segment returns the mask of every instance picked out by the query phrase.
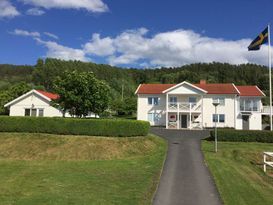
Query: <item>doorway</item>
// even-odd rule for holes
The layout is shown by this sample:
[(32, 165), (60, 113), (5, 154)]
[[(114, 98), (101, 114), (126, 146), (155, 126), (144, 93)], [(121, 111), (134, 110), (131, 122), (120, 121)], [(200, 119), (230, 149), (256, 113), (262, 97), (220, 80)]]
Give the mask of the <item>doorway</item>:
[(181, 128), (188, 128), (188, 115), (181, 115)]
[(249, 130), (249, 115), (243, 115), (242, 118), (243, 123), (242, 121), (243, 124), (243, 130)]

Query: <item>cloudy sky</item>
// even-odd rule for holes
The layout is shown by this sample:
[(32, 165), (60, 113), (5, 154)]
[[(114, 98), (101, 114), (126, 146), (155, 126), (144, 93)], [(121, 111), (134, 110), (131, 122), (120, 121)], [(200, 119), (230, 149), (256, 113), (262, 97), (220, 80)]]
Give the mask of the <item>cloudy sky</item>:
[(268, 23), (273, 23), (273, 0), (264, 0), (262, 4), (260, 0), (167, 0), (40, 0), (0, 0), (0, 63), (21, 64), (34, 64), (38, 58), (54, 57), (59, 59), (89, 61), (125, 67), (139, 67), (177, 66), (200, 62), (225, 62), (235, 64), (250, 63), (267, 64), (267, 47), (263, 46), (260, 51), (252, 52), (247, 51), (247, 45), (265, 28)]

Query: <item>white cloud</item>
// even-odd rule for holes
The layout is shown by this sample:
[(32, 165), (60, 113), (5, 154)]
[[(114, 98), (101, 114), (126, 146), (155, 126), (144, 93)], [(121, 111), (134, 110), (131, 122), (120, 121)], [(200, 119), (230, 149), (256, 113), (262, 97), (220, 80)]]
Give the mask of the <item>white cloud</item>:
[(54, 8), (65, 9), (85, 9), (91, 12), (104, 12), (108, 11), (108, 8), (106, 4), (101, 0), (19, 0), (27, 4), (32, 5), (38, 7), (40, 7), (48, 9)]
[(44, 32), (45, 36), (46, 34), (47, 36), (57, 40), (60, 38), (58, 36), (52, 33), (48, 32)]
[(46, 13), (45, 12), (45, 11), (42, 10), (38, 8), (31, 8), (27, 10), (26, 13), (28, 15), (36, 16), (40, 16)]
[(44, 41), (39, 38), (34, 38), (37, 42), (43, 45), (48, 49), (46, 55), (46, 57), (57, 58), (57, 59), (68, 60), (75, 60), (84, 61), (88, 61), (91, 60), (86, 57), (84, 52), (80, 49), (76, 49), (64, 46), (52, 41)]
[(18, 29), (16, 29), (12, 32), (9, 33), (20, 36), (25, 36), (36, 37), (40, 37), (40, 33), (38, 32), (32, 32), (24, 30)]
[(103, 57), (105, 61), (112, 65), (122, 65), (140, 67), (157, 67), (161, 66), (172, 67), (179, 66), (187, 64), (203, 62), (219, 62), (235, 64), (251, 63), (255, 63), (264, 65), (267, 64), (267, 47), (263, 45), (260, 51), (252, 52), (246, 50), (252, 39), (242, 39), (234, 41), (208, 37), (190, 30), (185, 30), (181, 29), (167, 32), (158, 33), (152, 36), (148, 36), (148, 30), (144, 28), (133, 30), (127, 30), (114, 37), (101, 37), (101, 35), (96, 33), (92, 36), (91, 40), (85, 43), (80, 49), (64, 46), (52, 41), (41, 41), (39, 32), (31, 32), (17, 29), (12, 33), (17, 35), (30, 36), (47, 48), (47, 57), (52, 57), (67, 60), (71, 59), (76, 60), (88, 61), (90, 56), (95, 57)]
[(84, 45), (84, 48), (85, 52), (91, 55), (104, 56), (108, 56), (114, 54), (115, 50), (115, 49), (113, 45), (113, 41), (110, 37), (104, 38), (100, 38), (100, 35), (98, 34), (94, 34), (93, 33), (92, 40)]
[(10, 18), (20, 15), (20, 12), (7, 0), (0, 0), (0, 18), (2, 17), (6, 17)]
[[(147, 37), (148, 30), (142, 27), (141, 29), (129, 30), (123, 32), (115, 37), (108, 37), (102, 38), (97, 34), (91, 41), (91, 50), (86, 49), (87, 55), (91, 54), (95, 54), (99, 56), (106, 56), (109, 63), (113, 65), (120, 65), (133, 64), (137, 66), (141, 65), (162, 66), (179, 66), (192, 63), (207, 62), (224, 62), (234, 64), (251, 63), (266, 64), (267, 54), (266, 48), (263, 46), (260, 52), (250, 52), (246, 50), (251, 40), (249, 39), (244, 39), (233, 41), (216, 38), (210, 38), (194, 32), (194, 31), (181, 29), (167, 32), (159, 33), (151, 37)], [(90, 43), (87, 43), (85, 47), (88, 47)], [(105, 43), (105, 39), (107, 39), (108, 44)], [(103, 50), (102, 49), (102, 44), (104, 45)]]

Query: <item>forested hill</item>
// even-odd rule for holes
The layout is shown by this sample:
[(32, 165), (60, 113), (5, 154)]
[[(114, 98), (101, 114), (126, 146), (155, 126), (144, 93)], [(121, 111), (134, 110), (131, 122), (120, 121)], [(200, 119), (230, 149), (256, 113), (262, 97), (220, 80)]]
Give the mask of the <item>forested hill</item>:
[(61, 76), (65, 70), (93, 71), (97, 78), (103, 80), (108, 83), (111, 88), (111, 97), (114, 101), (121, 98), (122, 86), (124, 89), (124, 98), (133, 98), (135, 90), (140, 83), (178, 83), (185, 80), (192, 83), (196, 83), (203, 79), (210, 83), (234, 83), (237, 85), (257, 85), (268, 95), (268, 69), (262, 66), (250, 64), (238, 65), (234, 65), (219, 63), (205, 63), (186, 65), (181, 67), (173, 68), (147, 69), (127, 69), (98, 64), (75, 61), (66, 61), (48, 58), (44, 60), (38, 59), (36, 66), (26, 66), (0, 65), (0, 105), (1, 103), (1, 92), (5, 92), (17, 83), (26, 82), (30, 87), (34, 88), (38, 87), (49, 91), (53, 91), (53, 82), (56, 76)]

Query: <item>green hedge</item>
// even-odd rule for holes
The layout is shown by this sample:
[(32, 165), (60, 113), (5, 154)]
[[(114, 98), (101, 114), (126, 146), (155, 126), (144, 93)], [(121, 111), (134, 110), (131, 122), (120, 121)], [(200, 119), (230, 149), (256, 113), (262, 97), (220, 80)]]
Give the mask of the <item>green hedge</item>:
[(112, 136), (121, 137), (140, 136), (144, 136), (148, 134), (150, 126), (148, 122), (143, 121), (129, 120), (105, 119), (86, 119), (64, 118), (47, 118), (25, 117), (18, 117), (0, 116), (0, 132), (18, 132), (41, 133), (57, 134), (72, 135), (79, 135), (102, 136)]
[[(241, 142), (258, 142), (269, 143), (273, 143), (273, 132), (269, 131), (264, 131), (240, 130), (224, 129), (220, 129), (218, 130), (217, 131), (217, 137), (219, 141)], [(214, 131), (213, 129), (210, 133), (210, 138), (208, 139), (213, 140), (214, 138)]]

